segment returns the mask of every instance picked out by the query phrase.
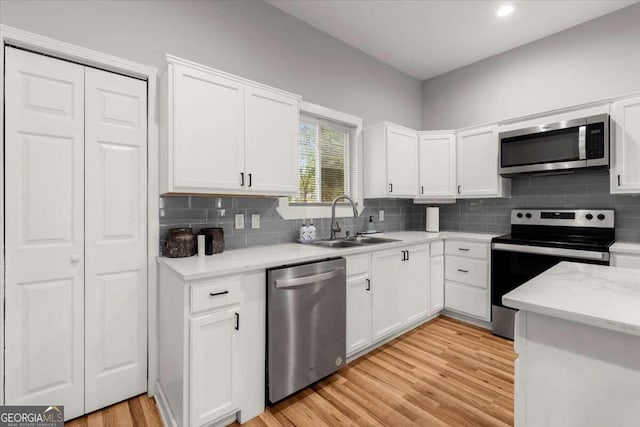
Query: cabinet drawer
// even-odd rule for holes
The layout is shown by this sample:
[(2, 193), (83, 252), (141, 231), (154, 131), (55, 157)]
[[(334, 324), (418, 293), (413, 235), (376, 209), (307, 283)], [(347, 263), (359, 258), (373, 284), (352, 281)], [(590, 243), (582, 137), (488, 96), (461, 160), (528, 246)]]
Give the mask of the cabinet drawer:
[(487, 272), (488, 266), (486, 261), (479, 260), (448, 255), (445, 259), (445, 277), (446, 279), (470, 285), (481, 288), (488, 288), (488, 276)]
[(445, 283), (445, 308), (465, 314), (475, 316), (487, 320), (489, 319), (489, 311), (488, 290), (484, 290), (447, 281)]
[(488, 257), (488, 249), (489, 245), (483, 243), (479, 243), (459, 241), (451, 240), (453, 241), (446, 241), (445, 246), (446, 254), (476, 258), (487, 259)]
[(191, 314), (195, 313), (239, 303), (241, 298), (240, 286), (241, 277), (233, 277), (235, 278), (224, 279), (213, 282), (207, 282), (199, 284), (195, 284), (191, 286)]
[(443, 255), (444, 253), (444, 242), (442, 241), (436, 241), (438, 242), (433, 242), (431, 243), (430, 254), (432, 256), (436, 256)]
[(362, 255), (350, 256), (346, 258), (346, 274), (348, 277), (357, 275), (362, 274), (369, 274), (370, 255), (368, 254)]

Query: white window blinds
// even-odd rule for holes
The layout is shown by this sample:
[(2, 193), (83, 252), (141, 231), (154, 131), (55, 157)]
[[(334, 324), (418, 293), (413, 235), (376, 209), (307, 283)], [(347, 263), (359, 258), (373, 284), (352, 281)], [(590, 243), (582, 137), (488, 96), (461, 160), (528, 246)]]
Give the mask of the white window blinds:
[(346, 194), (354, 198), (357, 198), (358, 160), (356, 133), (356, 127), (318, 117), (305, 113), (301, 113), (299, 124), (299, 195), (290, 199), (290, 203), (313, 204), (324, 204), (329, 203), (338, 195)]

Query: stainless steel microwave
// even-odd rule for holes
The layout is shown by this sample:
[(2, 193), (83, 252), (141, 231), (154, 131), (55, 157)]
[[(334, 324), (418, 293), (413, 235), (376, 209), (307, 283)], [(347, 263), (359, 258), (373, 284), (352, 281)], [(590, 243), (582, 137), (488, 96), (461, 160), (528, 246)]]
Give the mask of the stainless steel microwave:
[(499, 134), (500, 144), (500, 174), (504, 176), (550, 172), (572, 171), (584, 168), (609, 168), (609, 114), (604, 114), (583, 118), (559, 122), (546, 125), (503, 132)]

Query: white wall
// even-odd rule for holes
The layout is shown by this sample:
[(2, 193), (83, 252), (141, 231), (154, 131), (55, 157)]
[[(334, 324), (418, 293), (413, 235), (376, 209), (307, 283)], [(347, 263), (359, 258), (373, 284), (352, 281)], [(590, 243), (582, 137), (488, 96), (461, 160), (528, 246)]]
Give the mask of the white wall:
[(422, 129), (451, 129), (486, 123), (594, 101), (640, 91), (640, 3), (524, 46), (422, 82)]
[(261, 1), (150, 0), (146, 1), (0, 1), (0, 23), (8, 25), (159, 68), (163, 66), (165, 52), (302, 95), (305, 100), (362, 117), (366, 125), (387, 119), (412, 128), (421, 127), (421, 97), (419, 81)]

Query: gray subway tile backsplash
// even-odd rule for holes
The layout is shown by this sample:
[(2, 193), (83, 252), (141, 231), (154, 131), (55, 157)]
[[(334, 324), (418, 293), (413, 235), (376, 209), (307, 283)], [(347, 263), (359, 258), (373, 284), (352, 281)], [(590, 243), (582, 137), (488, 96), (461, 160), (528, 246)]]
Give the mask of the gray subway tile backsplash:
[(512, 179), (512, 197), (503, 199), (463, 199), (451, 204), (440, 206), (440, 228), (444, 230), (475, 231), (486, 231), (498, 233), (508, 233), (510, 229), (510, 211), (514, 208), (549, 208), (564, 209), (575, 208), (614, 209), (616, 213), (616, 240), (640, 241), (640, 195), (611, 195), (609, 189), (609, 171), (591, 171), (582, 173), (531, 177), (518, 177)]

